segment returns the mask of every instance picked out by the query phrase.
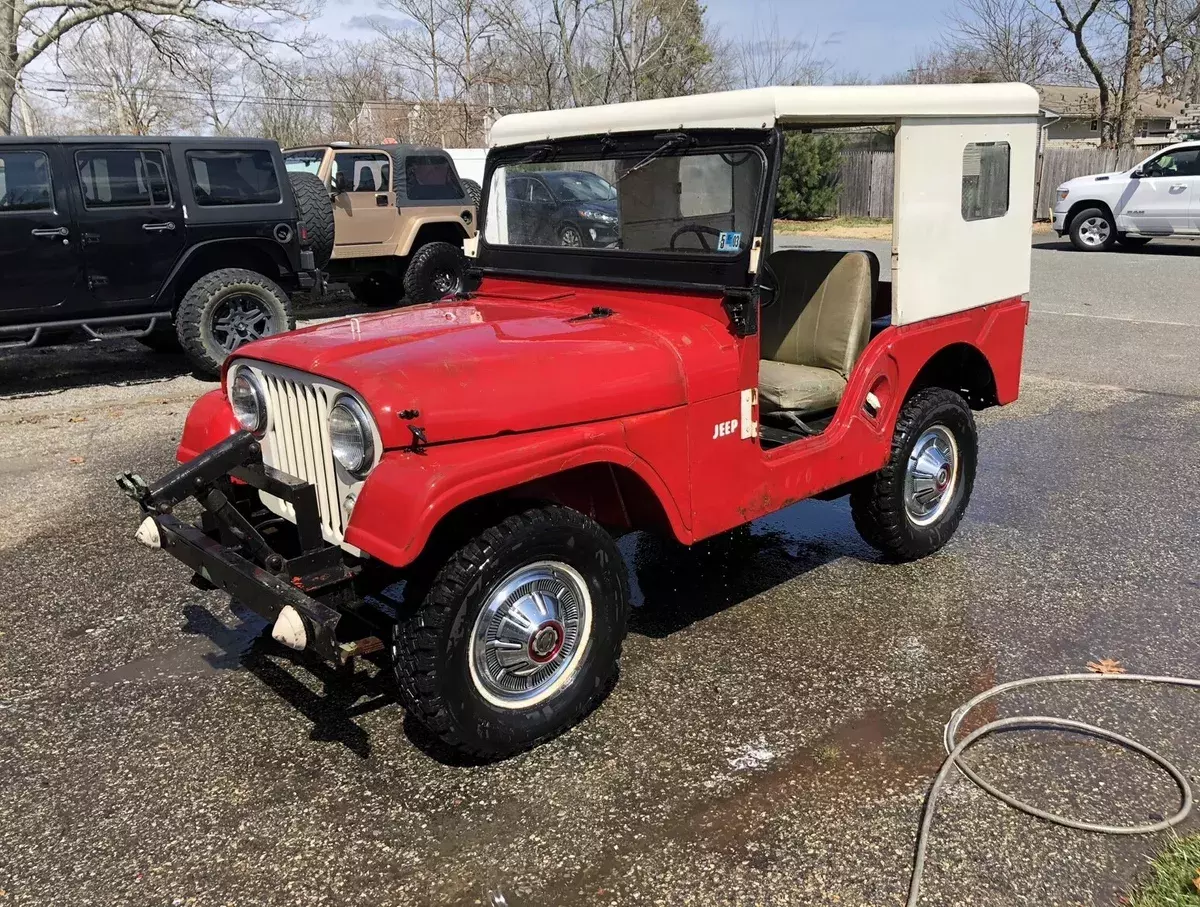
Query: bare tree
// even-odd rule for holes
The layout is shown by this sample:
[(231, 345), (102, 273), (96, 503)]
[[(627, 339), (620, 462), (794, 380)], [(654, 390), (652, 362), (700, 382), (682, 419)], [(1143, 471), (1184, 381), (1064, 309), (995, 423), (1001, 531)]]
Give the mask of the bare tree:
[(1097, 86), (1099, 97), (1098, 117), (1102, 147), (1115, 147), (1115, 133), (1112, 111), (1114, 96), (1112, 79), (1109, 73), (1101, 63), (1089, 44), (1089, 25), (1096, 16), (1104, 0), (1053, 0), (1054, 8), (1063, 27), (1071, 36), (1079, 57)]
[(722, 53), (725, 58), (731, 87), (745, 88), (778, 85), (816, 84), (824, 80), (832, 70), (832, 65), (825, 55), (830, 40), (800, 34), (786, 35), (777, 14), (773, 14), (769, 19), (755, 16), (750, 31), (725, 46)]
[(142, 31), (132, 19), (118, 17), (103, 19), (79, 30), (76, 39), (64, 49), (59, 61), (64, 74), (74, 89), (74, 105), (84, 124), (83, 131), (92, 133), (146, 135), (164, 132), (180, 120), (181, 105), (178, 91), (174, 91), (170, 74), (150, 44), (144, 40)]
[(361, 114), (369, 102), (381, 102), (384, 106), (398, 91), (399, 77), (385, 61), (387, 57), (385, 49), (378, 44), (362, 44), (351, 42), (343, 42), (333, 46), (314, 67), (316, 76), (324, 82), (329, 96), (333, 134), (356, 143), (381, 138), (366, 135)]
[(183, 24), (217, 37), (251, 57), (262, 57), (271, 46), (282, 42), (277, 33), (281, 27), (293, 25), (318, 8), (319, 0), (0, 0), (0, 135), (10, 132), (14, 101), (21, 76), (29, 66), (78, 29), (107, 18), (122, 17), (142, 30), (145, 39), (167, 57), (178, 55), (180, 50), (168, 25), (172, 23)]
[(237, 50), (207, 34), (200, 33), (185, 42), (187, 46), (182, 62), (174, 66), (174, 74), (177, 78), (181, 91), (185, 92), (194, 124), (217, 135), (228, 135), (247, 101), (247, 87), (242, 72), (244, 62)]
[(996, 80), (1036, 83), (1061, 75), (1065, 68), (1062, 30), (1026, 0), (961, 0), (950, 20), (950, 34), (942, 46), (951, 51), (957, 49), (975, 57), (977, 62)]

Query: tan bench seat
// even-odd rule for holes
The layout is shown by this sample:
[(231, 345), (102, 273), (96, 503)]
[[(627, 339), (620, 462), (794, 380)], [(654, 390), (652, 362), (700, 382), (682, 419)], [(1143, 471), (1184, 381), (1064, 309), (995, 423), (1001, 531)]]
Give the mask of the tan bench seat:
[(763, 309), (761, 323), (760, 401), (764, 413), (779, 410), (807, 414), (835, 409), (843, 395), (852, 367), (869, 339), (872, 307), (878, 279), (878, 262), (872, 254), (860, 251), (781, 250), (768, 259), (779, 285), (775, 302)]

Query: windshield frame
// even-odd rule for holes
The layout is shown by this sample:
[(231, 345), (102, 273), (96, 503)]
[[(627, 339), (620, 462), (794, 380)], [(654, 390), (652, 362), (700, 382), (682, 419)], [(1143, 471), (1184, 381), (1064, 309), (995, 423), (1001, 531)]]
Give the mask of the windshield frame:
[[(664, 145), (660, 133), (637, 133), (577, 138), (491, 149), (487, 157), (479, 213), (477, 264), (483, 274), (575, 281), (709, 290), (750, 286), (754, 276), (749, 270), (756, 236), (762, 238), (764, 247), (768, 244), (781, 142), (778, 128), (758, 130), (713, 130), (688, 132), (689, 145), (660, 156), (677, 157), (701, 154), (754, 153), (761, 157), (760, 196), (750, 239), (737, 254), (691, 250), (678, 252), (603, 248), (488, 244), (486, 237), (486, 221), (494, 173), (500, 167), (530, 162), (559, 164), (567, 170), (572, 162), (644, 157)], [(548, 146), (553, 150), (546, 156), (538, 157)]]

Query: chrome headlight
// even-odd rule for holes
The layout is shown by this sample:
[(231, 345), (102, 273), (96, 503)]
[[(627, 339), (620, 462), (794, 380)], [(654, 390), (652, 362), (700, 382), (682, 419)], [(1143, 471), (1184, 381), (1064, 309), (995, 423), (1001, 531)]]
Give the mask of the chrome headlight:
[(342, 395), (330, 410), (329, 427), (331, 446), (334, 457), (341, 466), (357, 478), (363, 478), (373, 464), (374, 456), (374, 444), (371, 419), (359, 402), (349, 395)]
[(267, 423), (266, 393), (261, 381), (253, 372), (245, 367), (238, 369), (230, 386), (229, 395), (230, 405), (239, 424), (244, 430), (259, 434), (265, 430)]

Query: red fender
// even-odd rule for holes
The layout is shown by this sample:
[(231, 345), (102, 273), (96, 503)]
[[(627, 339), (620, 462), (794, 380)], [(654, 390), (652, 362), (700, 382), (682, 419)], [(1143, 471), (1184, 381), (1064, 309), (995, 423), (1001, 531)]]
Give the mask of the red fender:
[(629, 450), (624, 439), (627, 423), (637, 423), (637, 418), (504, 436), (428, 448), (419, 454), (408, 451), (388, 451), (369, 476), (360, 493), (346, 532), (346, 542), (393, 566), (403, 567), (417, 558), (438, 522), (456, 507), (492, 493), (506, 490), (580, 466), (608, 463), (630, 469), (642, 479), (658, 499), (676, 537), (686, 543), (693, 540), (673, 495), (657, 472)]

